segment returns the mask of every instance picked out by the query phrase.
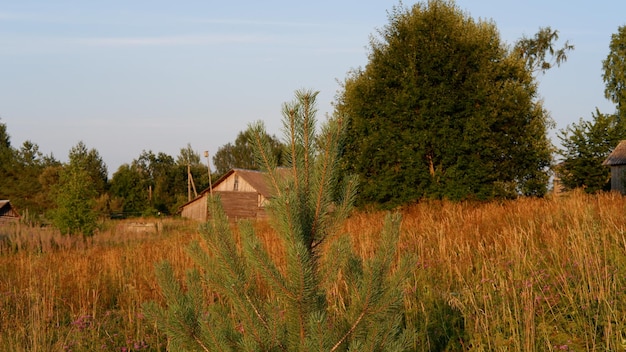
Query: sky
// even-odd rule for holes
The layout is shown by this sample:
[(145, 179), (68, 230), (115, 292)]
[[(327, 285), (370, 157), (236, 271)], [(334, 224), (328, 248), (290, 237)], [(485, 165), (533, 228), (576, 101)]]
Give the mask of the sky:
[[(111, 176), (123, 163), (130, 163), (144, 151), (163, 152), (176, 158), (188, 144), (201, 155), (207, 149), (212, 156), (219, 147), (234, 140), (252, 122), (262, 120), (270, 134), (282, 137), (281, 104), (291, 101), (297, 89), (318, 90), (318, 120), (332, 113), (332, 103), (349, 71), (366, 65), (370, 38), (388, 24), (388, 12), (399, 2), (382, 0), (256, 1), (205, 1), (124, 0), (96, 1), (70, 0), (0, 0), (0, 121), (6, 125), (13, 147), (18, 148), (27, 140), (37, 144), (42, 152), (65, 162), (70, 149), (81, 141), (101, 155)], [(541, 26), (559, 30), (560, 46), (567, 40), (576, 47), (565, 64), (538, 77), (540, 96), (557, 125), (549, 134), (558, 147), (556, 132), (581, 118), (589, 120), (596, 108), (605, 113), (613, 113), (616, 106), (604, 98), (602, 62), (608, 54), (611, 36), (626, 22), (626, 2), (614, 0), (579, 1), (545, 0), (457, 0), (456, 4), (472, 18), (493, 21), (499, 29), (502, 40), (511, 45), (522, 36), (531, 37)], [(404, 1), (406, 7), (416, 2)]]

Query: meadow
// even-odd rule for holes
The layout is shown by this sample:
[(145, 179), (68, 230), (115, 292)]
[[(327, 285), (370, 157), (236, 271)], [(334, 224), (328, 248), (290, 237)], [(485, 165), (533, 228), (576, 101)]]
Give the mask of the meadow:
[[(626, 351), (626, 198), (614, 193), (591, 195), (574, 192), (558, 197), (540, 199), (528, 198), (490, 203), (426, 201), (399, 209), (403, 216), (400, 252), (413, 257), (415, 264), (405, 283), (405, 324), (415, 330), (413, 346), (415, 351)], [(186, 253), (186, 244), (198, 239), (198, 224), (180, 219), (150, 219), (155, 231), (132, 231), (125, 221), (105, 221), (100, 231), (92, 238), (62, 236), (53, 230), (22, 225), (0, 228), (0, 351), (166, 351), (167, 337), (143, 316), (141, 304), (149, 300), (163, 301), (155, 279), (154, 264), (164, 260), (171, 262), (180, 278), (193, 264)], [(378, 236), (385, 213), (377, 211), (353, 213), (341, 230), (350, 234), (353, 246), (362, 257), (369, 257), (376, 249)], [(272, 228), (265, 222), (255, 222), (257, 232), (275, 259), (281, 262), (281, 249), (272, 236)], [(336, 282), (332, 301), (341, 305), (341, 282)]]

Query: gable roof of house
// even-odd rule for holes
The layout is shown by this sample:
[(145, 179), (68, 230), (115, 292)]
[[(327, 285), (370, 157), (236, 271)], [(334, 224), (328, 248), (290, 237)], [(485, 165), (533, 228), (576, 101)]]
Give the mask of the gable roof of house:
[[(267, 181), (266, 177), (267, 173), (262, 171), (235, 168), (230, 170), (211, 185), (214, 190), (219, 184), (223, 182), (236, 172), (243, 180), (249, 184), (261, 195), (266, 198), (271, 198), (274, 194), (274, 189)], [(179, 207), (179, 211), (189, 204), (194, 202), (198, 199), (201, 198), (211, 191), (211, 187), (204, 190), (195, 198)], [(279, 168), (278, 170), (279, 176), (286, 177), (290, 169), (286, 168)]]
[(19, 214), (18, 213), (12, 205), (11, 205), (9, 200), (0, 200), (0, 217), (4, 217), (19, 218)]
[(608, 156), (602, 164), (606, 166), (611, 166), (626, 165), (626, 140), (622, 140), (612, 152)]
[[(217, 180), (212, 186), (214, 188), (227, 179), (233, 174), (235, 173), (254, 188), (258, 193), (267, 198), (272, 196), (274, 192), (273, 188), (267, 182), (266, 178), (267, 174), (264, 172), (255, 170), (239, 169), (232, 169)], [(210, 191), (209, 188), (201, 193), (204, 193)]]

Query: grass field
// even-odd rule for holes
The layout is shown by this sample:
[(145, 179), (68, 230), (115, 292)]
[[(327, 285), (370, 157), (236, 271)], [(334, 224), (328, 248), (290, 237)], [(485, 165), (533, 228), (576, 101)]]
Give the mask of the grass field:
[[(558, 198), (532, 199), (485, 203), (459, 203), (431, 201), (400, 209), (403, 215), (400, 251), (414, 256), (415, 264), (405, 287), (405, 323), (416, 331), (414, 345), (416, 351), (496, 350), (613, 351), (626, 350), (626, 198), (615, 194), (590, 195), (572, 193)], [(128, 222), (106, 222), (99, 233), (88, 239), (63, 237), (53, 230), (21, 226), (7, 227), (0, 231), (4, 238), (0, 243), (0, 351), (145, 351), (166, 350), (166, 338), (142, 315), (142, 302), (162, 299), (154, 278), (154, 263), (169, 260), (180, 276), (193, 265), (185, 251), (186, 245), (197, 238), (197, 224), (178, 219), (159, 219), (139, 228)], [(342, 227), (351, 236), (354, 247), (364, 258), (373, 254), (384, 212), (356, 212)], [(269, 224), (258, 222), (257, 232), (277, 261), (281, 261), (281, 245), (275, 242)], [(337, 282), (337, 296), (342, 282)]]

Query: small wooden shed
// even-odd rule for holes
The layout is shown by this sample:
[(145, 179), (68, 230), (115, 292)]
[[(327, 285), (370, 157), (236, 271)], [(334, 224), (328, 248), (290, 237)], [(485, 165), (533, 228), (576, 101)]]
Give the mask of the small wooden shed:
[(626, 194), (626, 140), (622, 140), (617, 146), (609, 155), (606, 159), (601, 165), (609, 166), (611, 171), (611, 191), (618, 191), (622, 194)]
[(0, 223), (3, 222), (15, 222), (19, 220), (20, 216), (16, 209), (12, 206), (9, 200), (0, 200)]
[[(212, 187), (213, 195), (219, 195), (222, 206), (226, 214), (229, 218), (234, 220), (239, 219), (262, 218), (266, 217), (264, 206), (271, 199), (273, 194), (272, 189), (266, 182), (266, 174), (260, 171), (241, 169), (232, 169), (215, 182)], [(179, 208), (182, 217), (202, 221), (206, 221), (208, 217), (207, 201), (211, 194), (211, 189), (206, 189), (197, 197)]]

